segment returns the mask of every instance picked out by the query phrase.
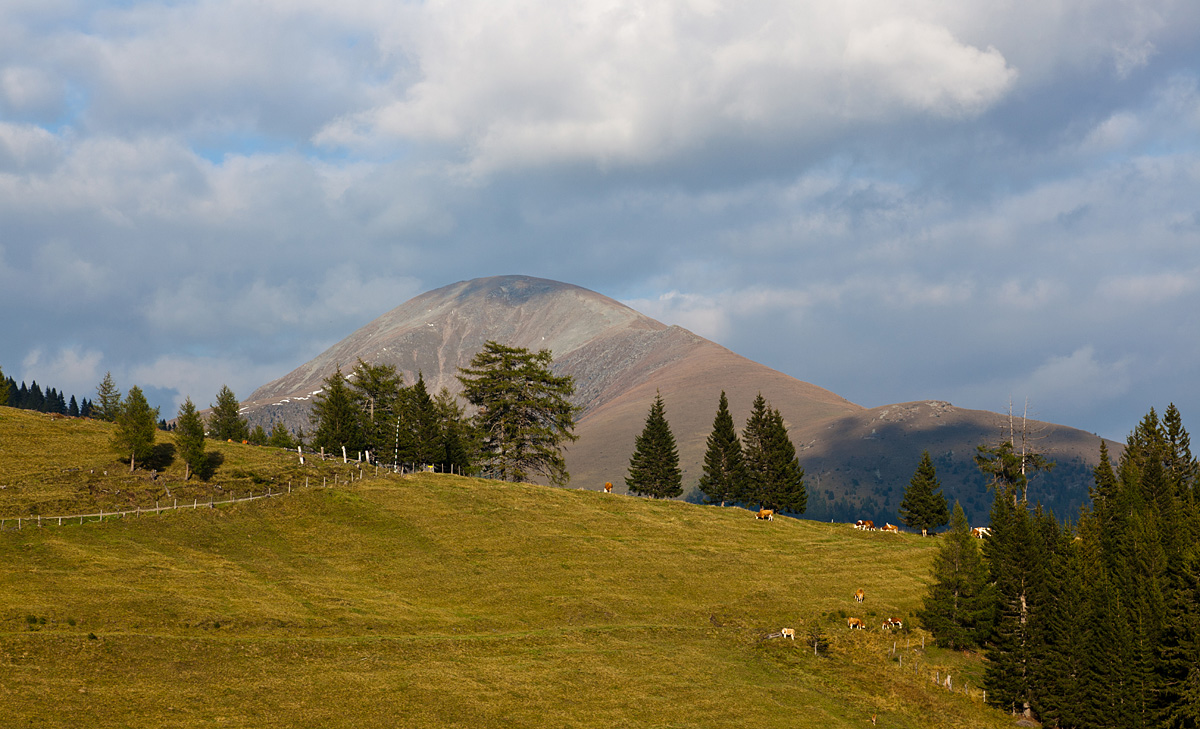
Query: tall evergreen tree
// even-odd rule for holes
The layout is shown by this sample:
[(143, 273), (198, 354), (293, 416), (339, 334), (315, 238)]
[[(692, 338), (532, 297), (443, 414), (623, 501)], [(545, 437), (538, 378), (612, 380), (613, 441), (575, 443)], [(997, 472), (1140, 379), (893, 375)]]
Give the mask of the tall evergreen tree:
[(804, 471), (800, 466), (781, 414), (767, 403), (760, 392), (752, 405), (752, 411), (743, 433), (743, 459), (746, 467), (747, 485), (741, 500), (750, 505), (799, 514), (806, 510), (807, 494), (803, 481)]
[(478, 447), (474, 432), (455, 396), (449, 392), (448, 388), (442, 387), (434, 401), (440, 424), (440, 456), (437, 462), (441, 471), (448, 472), (466, 473), (472, 467)]
[(194, 473), (203, 475), (207, 462), (207, 455), (205, 451), (205, 429), (203, 420), (189, 396), (180, 407), (177, 416), (174, 437), (179, 454), (185, 465), (185, 481)]
[(643, 431), (635, 440), (635, 449), (630, 461), (629, 472), (625, 482), (630, 492), (655, 498), (672, 498), (682, 494), (682, 480), (676, 443), (665, 415), (665, 407), (660, 393), (656, 397), (650, 409)]
[(939, 646), (954, 649), (974, 648), (980, 646), (990, 633), (993, 595), (988, 580), (988, 572), (962, 507), (956, 501), (950, 522), (951, 528), (944, 538), (934, 559), (932, 581), (918, 617), (922, 624), (933, 636)]
[(114, 422), (121, 407), (122, 394), (115, 384), (111, 372), (107, 372), (97, 388), (97, 397), (93, 404), (93, 417), (105, 421)]
[(912, 528), (921, 530), (924, 537), (928, 531), (946, 524), (950, 516), (944, 494), (939, 493), (940, 485), (929, 453), (926, 449), (899, 506), (899, 512), (902, 517), (903, 523)]
[(708, 438), (702, 475), (699, 480), (699, 488), (706, 498), (707, 503), (725, 506), (727, 502), (737, 501), (746, 489), (746, 471), (742, 456), (742, 447), (730, 413), (726, 393), (722, 391), (713, 425), (713, 429)]
[(0, 369), (0, 406), (7, 406), (9, 398), (9, 382), (4, 375), (2, 369)]
[(405, 391), (405, 431), (407, 435), (407, 452), (403, 454), (402, 460), (422, 464), (438, 464), (444, 456), (444, 445), (440, 411), (427, 390), (423, 376), (419, 371), (417, 381)]
[(1038, 561), (1033, 521), (1024, 503), (1012, 503), (1011, 494), (999, 488), (994, 497), (990, 523), (991, 536), (985, 540), (985, 552), (991, 580), (996, 590), (996, 615), (984, 678), (989, 704), (1026, 715), (1032, 714), (1033, 690), (1030, 671), (1035, 649), (1030, 622)]
[(111, 444), (114, 450), (123, 457), (127, 456), (130, 460), (130, 471), (134, 470), (138, 461), (144, 461), (152, 455), (156, 436), (158, 413), (158, 409), (150, 407), (139, 387), (133, 385), (119, 408), (116, 418), (116, 428), (113, 433)]
[(247, 422), (240, 414), (240, 405), (236, 396), (228, 386), (223, 385), (217, 396), (216, 403), (212, 405), (207, 427), (209, 437), (215, 440), (241, 442), (249, 439), (249, 430)]
[(327, 450), (334, 454), (344, 448), (349, 452), (356, 452), (362, 449), (364, 444), (361, 428), (360, 412), (353, 393), (339, 367), (334, 372), (324, 379), (322, 391), (314, 397), (310, 420), (316, 429), (312, 439), (312, 447)]
[(257, 424), (250, 431), (247, 439), (249, 444), (259, 446), (267, 446), (268, 436), (261, 424)]
[(77, 400), (73, 394), (70, 399), (67, 411), (67, 414), (72, 417), (78, 417), (80, 414), (80, 409)]
[(473, 359), (469, 368), (460, 368), (458, 377), (462, 385), (464, 398), (478, 409), (473, 419), (480, 434), (481, 465), (502, 480), (522, 481), (536, 475), (543, 475), (554, 485), (565, 485), (570, 479), (561, 450), (564, 445), (577, 439), (573, 432), (578, 408), (568, 401), (576, 389), (571, 376), (555, 376), (551, 370), (553, 359), (549, 349), (535, 353), (489, 341)]
[(392, 364), (367, 364), (360, 357), (349, 379), (354, 394), (354, 398), (361, 415), (362, 446), (377, 458), (386, 453), (395, 456), (397, 434), (401, 426), (399, 421), (405, 417), (403, 378)]

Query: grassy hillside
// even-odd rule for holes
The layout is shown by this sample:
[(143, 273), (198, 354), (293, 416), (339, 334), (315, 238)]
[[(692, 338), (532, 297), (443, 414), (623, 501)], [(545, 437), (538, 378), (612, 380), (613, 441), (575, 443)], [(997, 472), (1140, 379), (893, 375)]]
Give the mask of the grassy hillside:
[[(921, 631), (886, 634), (877, 627), (886, 616), (910, 618), (920, 599), (935, 542), (913, 536), (859, 533), (846, 525), (784, 519), (761, 523), (745, 511), (445, 476), (373, 476), (347, 484), (344, 469), (337, 488), (297, 488), (282, 498), (135, 518), (2, 532), (0, 548), (0, 714), (5, 725), (127, 727), (659, 726), (862, 727), (877, 715), (877, 727), (1011, 726), (1011, 719), (981, 706), (978, 657), (921, 648)], [(94, 463), (116, 467), (110, 456), (68, 443), (103, 443), (107, 426), (0, 411), (0, 485), (7, 485), (3, 512), (11, 517), (38, 506), (86, 501), (86, 487), (12, 449), (19, 440), (74, 452), (74, 478), (92, 483)], [(212, 480), (235, 468), (278, 483), (336, 467), (310, 463), (302, 471), (292, 455), (224, 443), (225, 462)], [(829, 650), (818, 657), (801, 641), (763, 638), (783, 627), (824, 632)], [(120, 482), (142, 499), (162, 485), (134, 480)], [(845, 615), (863, 617), (873, 630), (849, 632)], [(933, 673), (954, 676), (954, 693), (933, 686)], [(868, 592), (863, 606), (851, 599), (857, 586)], [(116, 488), (105, 480), (92, 491)]]

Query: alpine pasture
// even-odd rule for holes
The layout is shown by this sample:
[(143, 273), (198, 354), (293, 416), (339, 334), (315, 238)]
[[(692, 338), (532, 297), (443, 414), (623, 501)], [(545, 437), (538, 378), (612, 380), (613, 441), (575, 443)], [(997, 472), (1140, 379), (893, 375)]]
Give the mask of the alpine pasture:
[[(161, 432), (159, 471), (131, 473), (107, 450), (108, 424), (0, 408), (0, 562), (0, 726), (125, 727), (722, 727), (969, 727), (1012, 726), (1012, 718), (983, 706), (980, 657), (935, 649), (914, 622), (938, 540), (789, 518), (762, 521), (746, 510), (435, 474), (398, 475), (338, 460), (299, 459), (295, 452), (231, 443), (208, 443), (220, 462), (209, 482), (182, 480), (183, 466), (170, 460), (170, 435)], [(199, 507), (58, 525), (43, 517), (161, 504), (169, 498)], [(205, 501), (270, 489), (280, 497), (206, 508)], [(847, 617), (862, 617), (868, 630), (848, 631)], [(878, 626), (893, 616), (906, 627), (886, 632)], [(769, 636), (794, 628), (795, 641)]]

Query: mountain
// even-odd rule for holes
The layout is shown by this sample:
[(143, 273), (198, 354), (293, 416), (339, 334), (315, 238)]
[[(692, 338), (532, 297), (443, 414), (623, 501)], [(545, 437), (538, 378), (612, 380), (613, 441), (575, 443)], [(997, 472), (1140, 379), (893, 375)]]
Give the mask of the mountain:
[[(656, 392), (661, 392), (679, 449), (685, 489), (694, 488), (701, 473), (704, 452), (721, 390), (727, 393), (735, 423), (743, 424), (759, 391), (783, 414), (807, 475), (811, 518), (846, 520), (852, 516), (897, 521), (895, 510), (924, 449), (931, 450), (947, 495), (962, 499), (970, 517), (984, 519), (989, 502), (984, 482), (971, 461), (978, 443), (998, 443), (1008, 426), (1007, 416), (930, 401), (866, 409), (829, 391), (754, 362), (678, 326), (666, 326), (606, 296), (573, 285), (524, 276), (498, 276), (455, 283), (418, 296), (374, 320), (296, 370), (255, 390), (244, 405), (248, 420), (267, 429), (276, 421), (307, 429), (311, 398), (337, 366), (348, 374), (358, 360), (394, 365), (411, 384), (421, 372), (430, 392), (461, 390), (456, 375), (489, 340), (533, 350), (551, 349), (556, 373), (572, 375), (576, 383), (575, 403), (583, 408), (575, 432), (580, 437), (565, 453), (574, 486), (595, 489), (610, 480), (622, 491), (629, 458)], [(1044, 499), (1062, 517), (1085, 500), (1087, 477), (1098, 453), (1099, 439), (1079, 430), (1038, 422), (1032, 428), (1038, 450), (1061, 464), (1042, 487)]]

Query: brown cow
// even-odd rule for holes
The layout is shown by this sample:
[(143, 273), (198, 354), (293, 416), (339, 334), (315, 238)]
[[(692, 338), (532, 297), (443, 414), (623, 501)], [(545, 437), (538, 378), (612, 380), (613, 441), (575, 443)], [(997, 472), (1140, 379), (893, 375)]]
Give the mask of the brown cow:
[(865, 598), (865, 593), (864, 589), (860, 588), (856, 590), (854, 597), (856, 601), (860, 603), (864, 602)]
[(892, 617), (885, 620), (882, 626), (882, 629), (887, 630), (894, 628), (903, 629), (903, 624), (901, 619)]
[(780, 631), (783, 638), (789, 638), (793, 640), (795, 639), (795, 630), (791, 628), (784, 628)]
[(889, 523), (885, 523), (885, 526), (881, 528), (882, 531), (899, 533), (899, 528), (897, 525), (893, 525)]
[(856, 530), (857, 529), (870, 531), (875, 529), (873, 521), (869, 520), (858, 520), (855, 525)]
[(612, 493), (613, 485), (611, 482), (606, 482), (604, 485), (604, 489), (605, 493)]
[(971, 533), (973, 537), (983, 539), (981, 538), (989, 537), (991, 533), (990, 527), (979, 527), (977, 528), (973, 528)]
[(770, 509), (760, 509), (756, 516), (756, 519), (765, 519), (769, 521), (773, 521), (774, 510)]
[(859, 618), (854, 617), (850, 617), (848, 620), (848, 629), (865, 629), (865, 625), (863, 621)]

